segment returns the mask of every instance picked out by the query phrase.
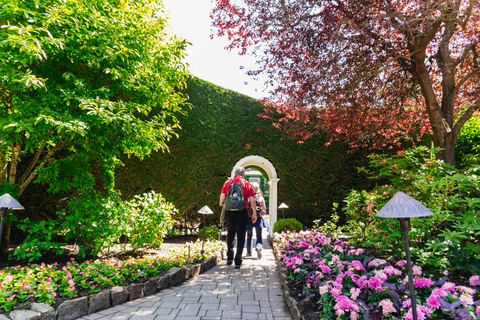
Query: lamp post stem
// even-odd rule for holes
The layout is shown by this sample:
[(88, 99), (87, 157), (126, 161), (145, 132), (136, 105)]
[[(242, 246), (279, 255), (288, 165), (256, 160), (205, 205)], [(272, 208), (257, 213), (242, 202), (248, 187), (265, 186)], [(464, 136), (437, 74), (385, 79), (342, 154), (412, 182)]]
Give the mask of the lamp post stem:
[(284, 210), (282, 207), (283, 221), (283, 228), (284, 234), (286, 232), (285, 221)]
[(9, 208), (4, 207), (2, 208), (0, 208), (0, 216), (1, 214), (0, 220), (1, 218), (0, 225), (0, 245), (2, 241), (3, 230), (4, 226), (4, 220), (5, 220), (8, 209)]
[(202, 247), (201, 254), (203, 255), (205, 251), (204, 248), (205, 240), (206, 222), (205, 215), (202, 216), (204, 216), (203, 219), (204, 225), (203, 238)]
[(410, 254), (410, 250), (408, 233), (409, 229), (403, 228), (402, 229), (404, 236), (405, 245), (406, 253), (407, 267), (409, 283), (412, 312), (413, 320), (417, 320), (416, 299), (414, 288), (415, 288), (413, 278), (411, 259)]

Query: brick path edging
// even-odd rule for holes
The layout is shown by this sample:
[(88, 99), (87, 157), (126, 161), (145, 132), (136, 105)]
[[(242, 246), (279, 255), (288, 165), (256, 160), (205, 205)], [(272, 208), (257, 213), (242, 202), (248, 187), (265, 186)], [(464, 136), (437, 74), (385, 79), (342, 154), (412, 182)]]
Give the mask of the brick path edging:
[(29, 309), (19, 309), (12, 311), (7, 315), (0, 314), (0, 320), (72, 320), (106, 309), (153, 294), (170, 287), (179, 285), (190, 278), (195, 277), (217, 265), (226, 257), (226, 251), (222, 250), (213, 254), (210, 258), (195, 264), (185, 265), (181, 267), (174, 267), (170, 269), (162, 276), (152, 277), (141, 283), (132, 284), (128, 287), (116, 286), (110, 289), (103, 290), (96, 294), (65, 301), (56, 309), (44, 303), (33, 303)]

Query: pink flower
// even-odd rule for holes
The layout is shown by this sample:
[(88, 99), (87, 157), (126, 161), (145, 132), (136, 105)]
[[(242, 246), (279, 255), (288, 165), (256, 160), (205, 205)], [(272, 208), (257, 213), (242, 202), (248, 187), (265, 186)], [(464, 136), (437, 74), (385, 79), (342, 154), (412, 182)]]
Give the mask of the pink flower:
[(444, 297), (448, 295), (448, 294), (445, 290), (438, 288), (436, 288), (432, 290), (432, 295), (439, 297)]
[(357, 300), (358, 297), (360, 293), (360, 289), (358, 288), (351, 288), (350, 291), (351, 295), (351, 299), (353, 300)]
[(321, 266), (321, 269), (323, 273), (328, 273), (328, 275), (331, 271), (331, 268), (327, 266)]
[(398, 266), (402, 268), (406, 266), (406, 260), (399, 260), (401, 261), (397, 261), (396, 264)]
[(358, 288), (363, 289), (365, 287), (367, 287), (368, 283), (367, 278), (366, 276), (362, 276), (357, 280), (356, 284), (360, 287)]
[(416, 288), (420, 288), (429, 287), (435, 284), (434, 283), (430, 278), (415, 278), (414, 280), (414, 284)]
[(320, 285), (319, 290), (320, 295), (324, 295), (324, 294), (328, 293), (329, 289), (330, 288), (326, 285), (322, 286), (321, 287)]
[(388, 276), (386, 274), (383, 270), (375, 270), (374, 273), (375, 273), (375, 277), (376, 277), (381, 280), (380, 281), (384, 282), (386, 281)]
[(437, 296), (432, 295), (428, 298), (427, 299), (427, 303), (428, 307), (433, 308), (431, 309), (436, 309), (440, 308), (440, 303), (437, 298)]
[(422, 268), (419, 266), (413, 266), (412, 269), (414, 275), (418, 275), (418, 276), (422, 275)]
[(445, 282), (442, 286), (441, 288), (446, 291), (449, 292), (453, 292), (455, 289), (456, 285), (454, 283), (450, 282)]
[[(419, 305), (417, 307), (417, 319), (420, 320), (424, 320), (426, 319), (426, 315), (428, 315), (432, 313), (432, 311), (426, 307)], [(412, 308), (410, 308), (403, 318), (406, 320), (413, 320)]]
[(405, 308), (411, 307), (411, 300), (410, 298), (406, 300), (404, 302), (403, 300), (402, 307)]
[(479, 318), (480, 316), (480, 307), (479, 305), (476, 309), (476, 314)]
[(381, 288), (381, 280), (376, 277), (373, 277), (369, 279), (368, 283), (368, 287), (372, 289), (376, 289), (377, 290), (382, 291)]
[(361, 262), (356, 260), (355, 260), (351, 262), (351, 266), (355, 269), (354, 270), (360, 271), (361, 270), (365, 270)]
[(379, 306), (381, 306), (383, 310), (383, 313), (386, 315), (393, 312), (396, 312), (395, 307), (394, 309), (393, 303), (392, 301), (388, 299), (383, 299), (379, 304)]
[(386, 260), (380, 259), (379, 259), (376, 258), (371, 261), (370, 261), (368, 265), (371, 267), (374, 266), (379, 266), (387, 263)]
[(338, 288), (334, 288), (330, 291), (332, 295), (332, 296), (336, 298), (336, 297), (340, 296), (342, 292)]

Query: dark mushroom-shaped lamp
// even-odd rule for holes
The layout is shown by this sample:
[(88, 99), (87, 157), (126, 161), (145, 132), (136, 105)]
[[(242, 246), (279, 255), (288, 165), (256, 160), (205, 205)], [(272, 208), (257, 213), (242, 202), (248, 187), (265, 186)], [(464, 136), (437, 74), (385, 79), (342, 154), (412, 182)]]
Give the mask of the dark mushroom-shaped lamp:
[(205, 215), (209, 214), (213, 214), (213, 212), (208, 206), (204, 206), (197, 212), (203, 215), (204, 228), (203, 235), (203, 239), (201, 253), (203, 255), (205, 251), (204, 249), (205, 237), (206, 222)]
[(282, 209), (283, 219), (284, 220), (283, 225), (284, 233), (286, 232), (285, 227), (285, 220), (284, 209), (288, 209), (289, 208), (285, 203), (281, 203), (281, 204), (278, 208), (278, 209)]
[(13, 210), (23, 210), (24, 208), (18, 201), (9, 194), (8, 193), (1, 196), (0, 197), (0, 219), (1, 217), (0, 226), (0, 243), (1, 245), (3, 231), (4, 223), (8, 210), (12, 209)]
[(416, 303), (416, 298), (414, 290), (414, 286), (411, 262), (408, 232), (410, 229), (410, 218), (421, 217), (432, 215), (434, 213), (431, 211), (422, 204), (413, 198), (402, 192), (397, 192), (382, 208), (376, 215), (377, 217), (388, 218), (395, 218), (399, 221), (404, 237), (406, 255), (409, 284), (413, 319), (417, 320)]

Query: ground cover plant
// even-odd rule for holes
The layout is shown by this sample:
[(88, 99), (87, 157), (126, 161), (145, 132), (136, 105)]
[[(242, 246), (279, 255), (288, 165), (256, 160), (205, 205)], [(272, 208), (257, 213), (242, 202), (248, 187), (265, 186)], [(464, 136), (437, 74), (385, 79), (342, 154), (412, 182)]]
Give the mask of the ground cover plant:
[(89, 260), (82, 263), (77, 262), (73, 259), (65, 265), (61, 266), (57, 263), (51, 264), (30, 264), (22, 266), (8, 267), (0, 270), (0, 313), (8, 312), (16, 306), (35, 301), (57, 306), (64, 300), (99, 292), (104, 288), (141, 281), (149, 277), (153, 277), (170, 268), (198, 262), (208, 258), (223, 247), (223, 242), (206, 240), (205, 245), (205, 253), (201, 253), (202, 241), (198, 240), (186, 244), (180, 248), (172, 249), (165, 255), (146, 255), (142, 257), (130, 258), (126, 260), (111, 259), (99, 260)]
[[(274, 241), (281, 260), (287, 269), (289, 287), (302, 305), (307, 305), (316, 311), (311, 315), (303, 314), (309, 319), (412, 319), (411, 305), (405, 260), (383, 259), (376, 258), (367, 251), (319, 232), (309, 231), (276, 234)], [(446, 276), (435, 278), (422, 270), (422, 265), (416, 263), (413, 268), (418, 319), (480, 319), (480, 295), (478, 291), (480, 284), (480, 275), (472, 275), (466, 284), (454, 282)]]

